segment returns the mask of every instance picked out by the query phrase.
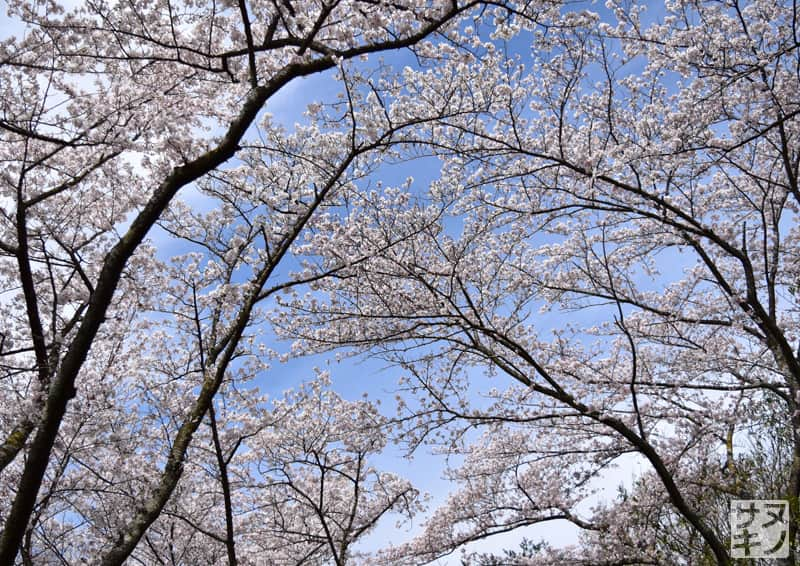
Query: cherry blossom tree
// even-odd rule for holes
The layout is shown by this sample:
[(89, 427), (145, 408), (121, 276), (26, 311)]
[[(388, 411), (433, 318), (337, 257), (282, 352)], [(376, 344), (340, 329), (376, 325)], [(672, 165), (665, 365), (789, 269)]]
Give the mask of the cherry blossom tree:
[[(369, 54), (441, 43), (458, 52), (464, 47), (454, 31), (462, 17), (485, 17), (503, 22), (534, 16), (539, 5), (469, 1), (376, 2), (372, 1), (284, 2), (223, 2), (87, 3), (71, 11), (55, 2), (8, 2), (9, 16), (20, 25), (18, 37), (4, 37), (0, 46), (0, 151), (4, 163), (0, 196), (0, 310), (0, 393), (2, 397), (0, 463), (2, 485), (0, 563), (74, 562), (86, 558), (105, 564), (122, 564), (139, 546), (147, 560), (236, 562), (234, 509), (245, 472), (234, 459), (238, 442), (259, 429), (258, 393), (242, 393), (270, 358), (260, 308), (280, 290), (326, 276), (318, 272), (287, 277), (289, 248), (326, 207), (340, 206), (390, 149), (405, 128), (425, 124), (433, 115), (404, 113), (386, 125), (379, 105), (366, 103), (388, 87), (369, 83)], [(342, 459), (332, 466), (363, 491), (349, 526), (327, 535), (330, 549), (343, 562), (352, 543), (384, 511), (395, 507), (377, 496), (396, 497), (401, 484)], [(286, 131), (263, 112), (265, 105), (294, 81), (329, 70), (337, 74), (342, 100), (318, 118), (315, 107), (293, 131)], [(209, 502), (181, 482), (185, 473), (194, 477), (205, 468)], [(212, 504), (220, 506), (226, 525), (205, 526), (199, 522)], [(192, 547), (200, 539), (213, 541), (213, 549)], [(165, 245), (147, 239), (157, 227)]]
[[(290, 296), (273, 320), (304, 352), (352, 345), (396, 363), (408, 374), (400, 415), (412, 443), (434, 442), (467, 459), (452, 475), (463, 486), (429, 520), (426, 531), (409, 544), (386, 550), (386, 563), (420, 563), (499, 532), (556, 519), (568, 520), (587, 533), (579, 550), (543, 550), (537, 563), (731, 563), (723, 500), (759, 495), (789, 500), (790, 565), (797, 553), (800, 440), (797, 279), (800, 76), (797, 5), (779, 2), (671, 2), (649, 19), (643, 5), (610, 1), (605, 14), (568, 10), (544, 26), (522, 21), (494, 28), (492, 40), (471, 26), (460, 29), (462, 41), (473, 43), (472, 54), (459, 58), (440, 46), (436, 65), (406, 72), (411, 86), (388, 112), (441, 113), (435, 127), (417, 131), (416, 150), (439, 156), (442, 173), (427, 189), (407, 190), (404, 202), (360, 199), (335, 231), (321, 232), (307, 251), (310, 272), (381, 250), (313, 286), (315, 294)], [(633, 498), (588, 513), (578, 505), (589, 499), (598, 479), (625, 454), (635, 454), (649, 469)], [(763, 484), (764, 475), (744, 472), (768, 460), (748, 439), (767, 436), (785, 438), (773, 456), (777, 471)], [(531, 55), (513, 46), (531, 45)]]
[[(205, 563), (334, 564), (340, 565), (365, 562), (370, 557), (355, 546), (387, 512), (408, 520), (422, 507), (419, 492), (407, 481), (391, 473), (375, 470), (368, 459), (381, 451), (387, 441), (388, 421), (379, 414), (375, 405), (365, 400), (347, 402), (330, 390), (328, 377), (322, 373), (311, 383), (286, 393), (282, 399), (254, 404), (252, 397), (259, 398), (253, 390), (243, 391), (240, 403), (227, 402), (197, 439), (195, 451), (188, 460), (191, 465), (167, 506), (146, 534), (146, 544), (139, 545), (131, 555), (134, 560), (145, 563), (178, 562)], [(252, 407), (250, 418), (242, 420), (241, 402)], [(224, 466), (219, 465), (217, 447), (224, 456)], [(228, 420), (236, 417), (235, 426)]]
[(368, 401), (348, 402), (322, 387), (325, 383), (324, 373), (316, 383), (290, 395), (273, 409), (273, 423), (248, 442), (251, 452), (246, 458), (255, 460), (249, 465), (258, 468), (258, 476), (266, 485), (257, 487), (268, 491), (268, 497), (252, 497), (257, 509), (247, 518), (252, 527), (247, 537), (261, 552), (252, 555), (265, 556), (265, 561), (277, 564), (344, 564), (367, 561), (368, 556), (355, 550), (354, 545), (387, 512), (400, 513), (409, 519), (422, 508), (418, 491), (407, 481), (391, 473), (377, 471), (368, 463), (368, 457), (381, 451), (387, 440), (387, 422)]
[[(0, 199), (0, 427), (1, 563), (315, 563), (425, 563), (498, 533), (561, 519), (583, 531), (574, 548), (528, 545), (508, 559), (528, 564), (731, 563), (726, 515), (729, 497), (785, 498), (790, 501), (789, 564), (796, 558), (800, 460), (800, 368), (797, 333), (800, 61), (796, 5), (773, 1), (671, 2), (651, 17), (641, 5), (611, 0), (601, 14), (551, 2), (413, 1), (89, 3), (71, 12), (54, 2), (9, 2), (21, 35), (0, 42), (0, 152), (4, 161)], [(256, 383), (275, 361), (273, 332), (295, 339), (294, 355), (343, 347), (384, 357), (404, 373), (397, 417), (390, 423), (368, 402), (348, 402), (327, 389), (325, 376), (270, 405)], [(429, 443), (457, 458), (448, 473), (456, 489), (412, 540), (366, 556), (357, 543), (387, 513), (411, 517), (420, 509), (417, 491), (405, 480), (367, 464), (392, 434), (413, 449)], [(327, 71), (340, 98), (313, 105), (292, 129), (263, 111), (293, 81)], [(634, 457), (648, 468), (618, 500), (586, 510), (600, 480), (623, 457)], [(441, 167), (438, 179), (386, 183), (384, 165), (416, 161)], [(370, 55), (408, 47), (415, 65), (399, 69)]]

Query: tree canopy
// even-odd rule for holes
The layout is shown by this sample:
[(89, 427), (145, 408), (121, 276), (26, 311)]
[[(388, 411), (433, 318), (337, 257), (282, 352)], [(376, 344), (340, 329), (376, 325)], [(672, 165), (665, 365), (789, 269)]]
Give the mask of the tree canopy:
[[(658, 6), (611, 0), (604, 6), (537, 0), (302, 0), (217, 2), (158, 0), (151, 2), (8, 2), (10, 33), (0, 39), (0, 406), (0, 564), (425, 564), (461, 550), (464, 564), (732, 564), (729, 504), (734, 499), (787, 499), (787, 565), (796, 560), (800, 486), (800, 337), (798, 325), (800, 166), (800, 35), (795, 2), (677, 1)], [(293, 389), (271, 399), (263, 387), (285, 359), (332, 353), (380, 359), (400, 379), (394, 404), (346, 397), (323, 371), (293, 377)], [(382, 456), (391, 441), (411, 454), (433, 448), (450, 456), (450, 494), (430, 509), (414, 477), (402, 478)], [(563, 548), (532, 540), (498, 555), (466, 545), (554, 520), (571, 522), (580, 532), (579, 543)], [(632, 456), (645, 470), (615, 498), (597, 503), (593, 495), (614, 465)], [(291, 117), (270, 115), (268, 104), (314, 76), (327, 85)], [(409, 540), (369, 552), (361, 544), (378, 523), (422, 521)], [(353, 389), (380, 378), (342, 364)]]

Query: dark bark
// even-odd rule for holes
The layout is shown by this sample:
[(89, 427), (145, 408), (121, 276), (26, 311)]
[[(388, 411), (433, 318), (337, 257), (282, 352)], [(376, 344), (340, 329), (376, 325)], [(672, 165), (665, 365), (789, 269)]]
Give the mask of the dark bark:
[(235, 547), (235, 533), (233, 521), (233, 510), (229, 477), (228, 470), (228, 463), (223, 452), (219, 437), (215, 411), (213, 405), (209, 409), (209, 416), (215, 453), (220, 475), (220, 482), (224, 500), (226, 532), (225, 543), (229, 566), (237, 566), (237, 561)]

